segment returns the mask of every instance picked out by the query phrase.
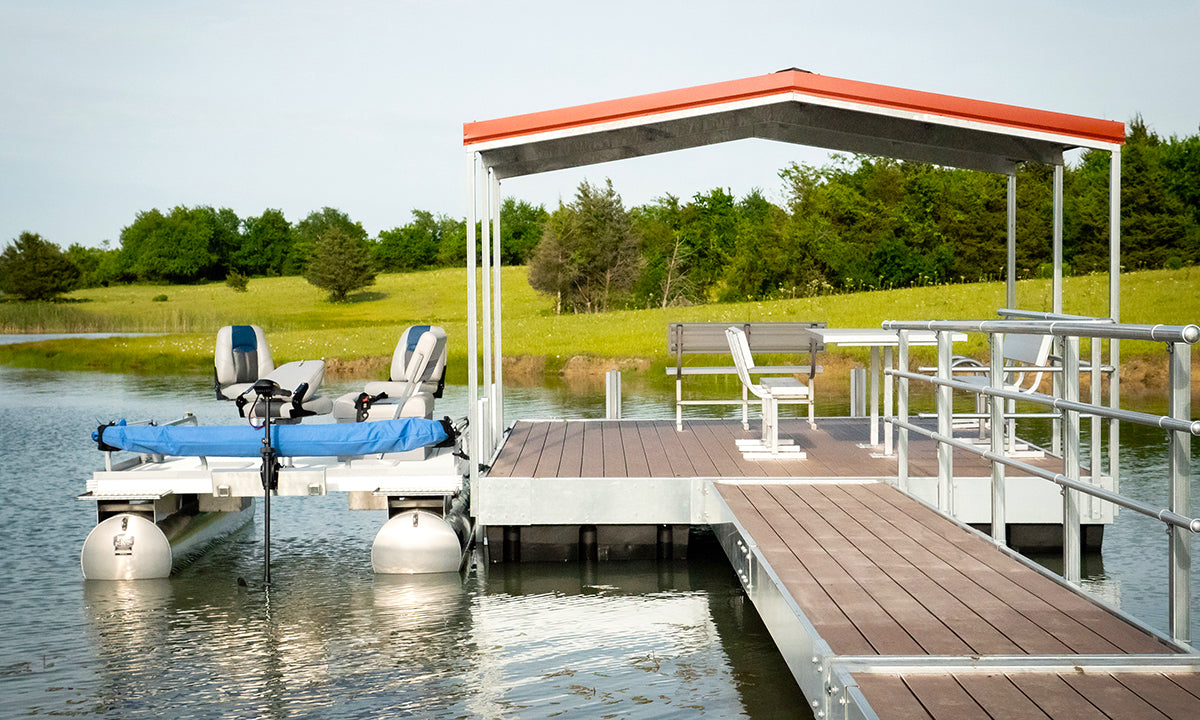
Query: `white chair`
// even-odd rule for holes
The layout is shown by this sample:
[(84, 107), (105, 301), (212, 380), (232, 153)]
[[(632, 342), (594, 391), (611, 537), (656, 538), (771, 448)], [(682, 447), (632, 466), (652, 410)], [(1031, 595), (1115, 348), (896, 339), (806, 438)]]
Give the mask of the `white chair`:
[[(1050, 364), (1053, 335), (1007, 334), (1004, 338), (1003, 358), (1005, 374), (1003, 389), (1030, 395), (1037, 392), (1045, 372), (1057, 372), (1061, 369)], [(952, 373), (973, 373), (958, 380), (979, 387), (990, 387), (991, 381), (988, 366), (975, 359), (960, 356), (953, 359), (951, 365)], [(1015, 436), (1015, 400), (1010, 399), (1006, 401), (1007, 429), (1007, 440), (1010, 453), (1017, 451)], [(984, 396), (978, 395), (977, 400), (977, 413), (983, 414)], [(979, 423), (981, 435), (984, 427), (984, 420), (981, 416)]]
[(745, 388), (762, 401), (762, 440), (739, 440), (738, 445), (745, 459), (802, 459), (807, 456), (789, 440), (780, 440), (778, 425), (778, 400), (783, 399), (794, 400), (810, 398), (808, 387), (793, 377), (762, 377), (757, 384), (752, 381), (751, 374), (755, 366), (745, 333), (738, 327), (729, 327), (725, 332), (739, 378)]

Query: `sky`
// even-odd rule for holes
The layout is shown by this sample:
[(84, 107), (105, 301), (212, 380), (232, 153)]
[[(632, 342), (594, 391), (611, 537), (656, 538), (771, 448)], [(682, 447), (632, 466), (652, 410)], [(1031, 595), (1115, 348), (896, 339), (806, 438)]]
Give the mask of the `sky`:
[[(276, 207), (294, 222), (328, 205), (361, 222), (370, 235), (408, 223), (414, 208), (463, 218), (467, 200), (462, 141), (463, 123), (766, 74), (793, 66), (830, 76), (1126, 122), (1138, 114), (1162, 137), (1200, 133), (1200, 42), (1200, 0), (1059, 0), (860, 2), (571, 2), (339, 1), (256, 2), (0, 0), (0, 245), (30, 230), (59, 245), (119, 246), (120, 233), (143, 210), (206, 205), (232, 208), (242, 219)], [(750, 140), (509, 180), (503, 194), (552, 208), (572, 199), (579, 182), (611, 180), (628, 208), (670, 193), (684, 199), (720, 186), (740, 197), (756, 187), (776, 203), (783, 200), (778, 171), (792, 162), (826, 164), (829, 153), (813, 148)]]

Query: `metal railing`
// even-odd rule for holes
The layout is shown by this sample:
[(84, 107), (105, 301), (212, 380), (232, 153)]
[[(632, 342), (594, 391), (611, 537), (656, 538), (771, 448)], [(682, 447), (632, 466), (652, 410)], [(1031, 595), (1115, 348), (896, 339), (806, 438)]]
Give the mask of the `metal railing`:
[[(899, 483), (906, 490), (908, 475), (908, 433), (915, 432), (938, 441), (938, 508), (949, 514), (953, 507), (953, 449), (960, 449), (991, 461), (992, 538), (999, 544), (1005, 544), (1005, 472), (1007, 467), (1060, 485), (1063, 493), (1063, 578), (1078, 585), (1081, 577), (1080, 500), (1082, 494), (1152, 517), (1165, 524), (1169, 534), (1169, 619), (1172, 638), (1183, 643), (1190, 643), (1190, 578), (1191, 534), (1200, 532), (1200, 519), (1189, 517), (1191, 482), (1190, 456), (1191, 436), (1200, 436), (1200, 422), (1190, 418), (1190, 346), (1200, 340), (1200, 326), (1184, 326), (1119, 324), (1107, 319), (1002, 310), (1000, 314), (1014, 319), (978, 321), (887, 321), (882, 327), (899, 332), (899, 369), (886, 371), (899, 379), (897, 417), (885, 418), (898, 428)], [(1100, 404), (1099, 373), (1105, 369), (1100, 365), (1099, 339), (1163, 341), (1169, 357), (1169, 415), (1156, 415), (1119, 408), (1115, 392), (1109, 407)], [(1095, 484), (1102, 478), (1098, 419), (1129, 422), (1162, 428), (1168, 432), (1169, 507), (1163, 509), (1118, 493), (1116, 479), (1117, 423), (1113, 421), (1109, 447), (1109, 473), (1114, 479), (1113, 491)], [(1055, 450), (1061, 449), (1063, 472), (1054, 472), (1011, 457), (1005, 450), (1005, 401), (1018, 400), (1048, 407), (1062, 417), (1054, 422)], [(1004, 388), (1004, 336), (1008, 334), (1055, 335), (1061, 371), (1055, 374), (1053, 394), (1016, 392)], [(987, 333), (990, 347), (989, 385), (980, 386), (953, 379), (950, 372), (952, 332)], [(977, 394), (990, 400), (990, 450), (953, 436), (952, 394), (954, 389)], [(938, 362), (935, 376), (909, 371), (907, 333), (913, 330), (935, 331), (938, 336)], [(910, 422), (908, 381), (930, 382), (936, 389), (937, 431)], [(1091, 338), (1091, 402), (1080, 401), (1080, 337)], [(1080, 417), (1092, 418), (1091, 478), (1081, 478)]]

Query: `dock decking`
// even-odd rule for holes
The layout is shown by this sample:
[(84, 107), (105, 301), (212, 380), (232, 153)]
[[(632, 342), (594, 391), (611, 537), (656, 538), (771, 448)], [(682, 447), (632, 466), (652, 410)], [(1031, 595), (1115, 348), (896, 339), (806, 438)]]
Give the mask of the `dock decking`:
[[(711, 525), (818, 717), (907, 718), (1200, 718), (1200, 665), (1196, 657), (1040, 571), (881, 480), (896, 477), (896, 460), (863, 445), (868, 429), (864, 419), (821, 419), (814, 430), (799, 420), (785, 420), (780, 428), (809, 454), (806, 460), (744, 460), (733, 440), (753, 436), (736, 421), (688, 420), (680, 433), (671, 421), (556, 421), (516, 423), (482, 484), (527, 493), (524, 499), (482, 493), (484, 507), (497, 506), (496, 517), (533, 517), (540, 505), (568, 505), (579, 522), (698, 523)], [(912, 476), (937, 476), (936, 442), (914, 437), (910, 446)], [(955, 476), (987, 477), (988, 464), (970, 456), (955, 457)], [(605, 495), (627, 493), (642, 484), (651, 489), (622, 511), (606, 504)], [(1062, 461), (1048, 457), (1033, 461), (1050, 467)]]
[[(733, 441), (756, 436), (757, 419), (748, 432), (735, 420), (685, 419), (683, 431), (677, 431), (672, 420), (517, 421), (488, 474), (494, 477), (577, 477), (864, 478), (896, 477), (896, 457), (882, 457), (882, 449), (858, 448), (869, 440), (868, 421), (864, 418), (821, 418), (813, 430), (801, 419), (781, 419), (781, 437), (789, 437), (809, 456), (803, 460), (745, 460)], [(936, 442), (914, 434), (910, 439), (911, 475), (937, 477)], [(963, 455), (955, 458), (956, 475), (988, 477), (990, 469), (984, 460)], [(1053, 468), (1052, 457), (1038, 460)]]
[(1169, 665), (1180, 650), (1131, 624), (1081, 594), (997, 550), (995, 546), (884, 483), (865, 484), (716, 484), (716, 488), (774, 575), (830, 650), (826, 663), (843, 666), (879, 718), (1157, 717), (1194, 718), (1200, 714), (1200, 677), (1194, 664)]

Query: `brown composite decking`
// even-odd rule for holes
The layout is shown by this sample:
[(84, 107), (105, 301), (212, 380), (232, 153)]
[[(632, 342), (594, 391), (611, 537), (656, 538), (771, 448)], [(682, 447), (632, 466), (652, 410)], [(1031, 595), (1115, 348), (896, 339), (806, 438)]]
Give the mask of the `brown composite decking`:
[[(1175, 648), (1002, 552), (980, 537), (884, 483), (804, 483), (805, 478), (895, 478), (897, 462), (861, 445), (868, 438), (866, 419), (820, 419), (815, 430), (801, 420), (782, 420), (781, 437), (791, 437), (809, 456), (804, 460), (744, 460), (733, 439), (756, 435), (757, 422), (746, 432), (736, 420), (687, 420), (681, 432), (668, 420), (516, 422), (488, 475), (501, 477), (696, 477), (741, 479), (715, 486), (782, 584), (836, 656), (1036, 657), (1041, 656), (1099, 656), (1178, 653)], [(1046, 672), (1025, 668), (1015, 671), (855, 673), (854, 679), (879, 717), (954, 720), (966, 718), (1200, 718), (1200, 674), (1169, 672)], [(913, 477), (937, 475), (935, 442), (912, 435), (910, 472)], [(954, 459), (955, 476), (987, 476), (988, 464), (958, 451)], [(1061, 461), (1049, 457), (1032, 462), (1059, 470)]]
[[(488, 474), (499, 477), (713, 477), (880, 478), (897, 476), (896, 458), (879, 457), (883, 449), (858, 447), (868, 441), (869, 420), (862, 418), (820, 418), (814, 430), (802, 419), (781, 419), (781, 438), (790, 438), (808, 454), (804, 460), (745, 460), (735, 445), (734, 439), (758, 437), (759, 429), (757, 418), (747, 432), (737, 420), (685, 419), (682, 431), (677, 431), (672, 420), (618, 420), (520, 421), (515, 424)], [(910, 474), (914, 477), (937, 477), (936, 443), (913, 432), (910, 436)], [(988, 462), (959, 451), (954, 456), (955, 475), (961, 477), (982, 477), (990, 475)], [(1061, 471), (1061, 461), (1048, 457), (1025, 461)]]
[[(717, 484), (717, 489), (793, 599), (837, 656), (1014, 656), (1019, 657), (1058, 656), (1098, 656), (1178, 653), (1173, 647), (1115, 615), (1097, 603), (1000, 552), (988, 542), (886, 484), (797, 484)], [(855, 673), (855, 681), (881, 718), (1200, 718), (1200, 674), (1163, 672), (1043, 672), (1025, 668), (1011, 672)]]

